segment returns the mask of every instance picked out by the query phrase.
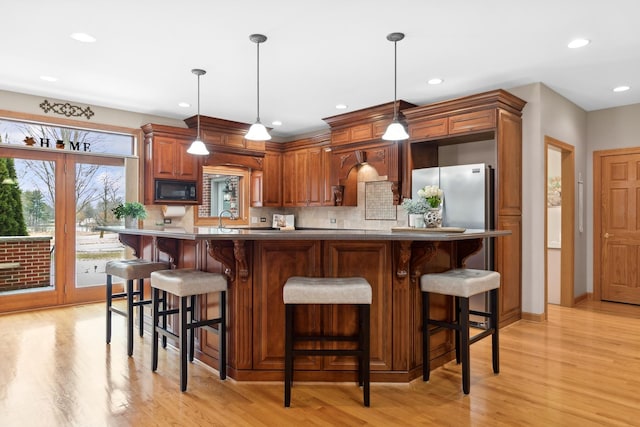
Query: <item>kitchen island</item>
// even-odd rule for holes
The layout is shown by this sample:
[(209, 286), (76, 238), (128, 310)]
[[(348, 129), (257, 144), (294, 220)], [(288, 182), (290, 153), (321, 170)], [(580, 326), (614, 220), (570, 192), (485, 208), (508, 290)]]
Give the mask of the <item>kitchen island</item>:
[[(289, 276), (341, 277), (358, 276), (366, 278), (372, 286), (373, 298), (371, 309), (371, 381), (407, 382), (421, 374), (422, 361), (419, 275), (424, 273), (441, 271), (464, 265), (465, 259), (482, 248), (484, 238), (496, 238), (496, 265), (499, 272), (505, 246), (500, 242), (509, 238), (510, 231), (486, 230), (467, 230), (463, 232), (308, 229), (285, 231), (270, 229), (239, 229), (203, 227), (190, 229), (164, 228), (129, 229), (108, 228), (119, 233), (121, 242), (133, 249), (136, 255), (144, 258), (168, 260), (178, 268), (193, 268), (225, 274), (229, 279), (228, 304), (228, 375), (237, 380), (282, 380), (284, 364), (284, 305), (282, 301), (282, 287)], [(320, 333), (351, 334), (356, 331), (357, 317), (355, 308), (350, 306), (299, 306), (296, 315), (296, 331), (315, 335)], [(357, 363), (354, 357), (319, 358), (310, 356), (296, 361), (296, 378), (301, 380), (338, 381), (355, 380)], [(453, 335), (447, 332), (434, 336), (430, 357), (434, 368), (453, 358)], [(218, 366), (218, 336), (202, 331), (198, 337), (197, 358), (214, 367)], [(453, 305), (450, 297), (432, 296), (431, 309), (433, 314), (443, 319), (452, 317)], [(217, 298), (205, 299), (201, 304), (201, 310), (214, 317), (218, 310)], [(500, 300), (514, 291), (519, 299), (520, 290), (511, 290), (504, 282)]]

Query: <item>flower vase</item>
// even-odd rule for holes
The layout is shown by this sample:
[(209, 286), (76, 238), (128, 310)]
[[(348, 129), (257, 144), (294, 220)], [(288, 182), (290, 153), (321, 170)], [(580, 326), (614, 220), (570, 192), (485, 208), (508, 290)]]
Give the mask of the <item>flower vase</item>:
[(442, 226), (442, 207), (440, 206), (436, 208), (428, 208), (426, 213), (424, 215), (424, 220), (426, 228), (438, 228)]
[(136, 218), (127, 216), (126, 218), (125, 216), (125, 228), (133, 229), (137, 229), (138, 227), (138, 219)]
[(408, 222), (409, 226), (409, 227), (416, 228), (424, 228), (425, 226), (424, 218), (424, 214), (409, 214)]

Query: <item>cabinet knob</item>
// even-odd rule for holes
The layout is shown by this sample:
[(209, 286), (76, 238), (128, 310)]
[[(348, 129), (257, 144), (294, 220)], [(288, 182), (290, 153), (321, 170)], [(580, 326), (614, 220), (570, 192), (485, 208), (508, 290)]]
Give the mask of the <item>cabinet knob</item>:
[(614, 237), (614, 235), (613, 234), (609, 234), (607, 231), (604, 235), (605, 238)]

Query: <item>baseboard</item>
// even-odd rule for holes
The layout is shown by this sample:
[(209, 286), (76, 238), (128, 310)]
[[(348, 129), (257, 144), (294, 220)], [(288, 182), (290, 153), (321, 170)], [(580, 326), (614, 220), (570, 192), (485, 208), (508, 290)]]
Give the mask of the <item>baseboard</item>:
[(545, 320), (545, 313), (539, 313), (541, 314), (533, 313), (522, 312), (522, 320), (525, 320), (537, 322), (544, 322)]
[(584, 301), (593, 301), (593, 293), (591, 292), (586, 292), (586, 293), (582, 295), (575, 298), (574, 301), (574, 305)]

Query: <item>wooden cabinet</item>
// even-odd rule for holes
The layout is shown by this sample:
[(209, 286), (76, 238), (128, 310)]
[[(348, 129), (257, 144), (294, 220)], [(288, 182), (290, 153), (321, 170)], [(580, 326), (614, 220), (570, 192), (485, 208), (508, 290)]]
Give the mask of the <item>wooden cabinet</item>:
[(522, 170), (522, 110), (526, 102), (505, 91), (498, 90), (408, 109), (403, 112), (408, 123), (410, 139), (404, 152), (402, 178), (402, 192), (405, 197), (411, 197), (411, 169), (438, 166), (438, 146), (461, 144), (460, 151), (464, 144), (478, 141), (495, 140), (496, 154), (495, 223), (497, 229), (510, 229), (513, 235), (498, 240), (495, 251), (496, 269), (501, 273), (500, 310), (500, 325), (504, 326), (521, 318), (521, 260)]
[[(391, 266), (390, 259), (391, 244), (387, 242), (305, 241), (258, 241), (254, 243), (255, 262), (253, 300), (253, 370), (274, 370), (281, 374), (284, 364), (284, 305), (282, 301), (282, 289), (287, 279), (292, 276), (326, 276), (330, 277), (351, 276), (361, 276), (366, 278), (372, 286), (373, 296), (371, 310), (371, 370), (390, 371), (392, 367), (392, 324), (391, 320), (392, 306)], [(357, 309), (350, 305), (336, 306), (310, 305), (297, 307), (295, 314), (296, 333), (304, 334), (354, 334), (357, 326)], [(357, 362), (354, 357), (308, 357), (296, 359), (296, 371), (351, 371), (355, 373)], [(305, 379), (304, 372), (295, 376)], [(319, 341), (309, 345), (321, 346)]]
[(262, 193), (262, 206), (267, 207), (278, 207), (282, 206), (282, 154), (279, 152), (266, 151), (264, 159), (263, 168)]
[(263, 171), (252, 171), (250, 178), (251, 181), (250, 186), (250, 207), (263, 207)]
[(195, 156), (187, 153), (187, 149), (189, 148), (192, 141), (176, 138), (160, 136), (156, 136), (153, 145), (153, 151), (152, 155), (153, 161), (153, 178), (168, 179), (187, 180), (192, 181), (197, 179), (198, 175), (198, 162)]
[(200, 170), (201, 160), (199, 156), (188, 154), (187, 151), (196, 134), (193, 130), (153, 124), (148, 124), (142, 127), (144, 134), (144, 204), (162, 203), (167, 205), (167, 201), (155, 201), (154, 185), (155, 179), (197, 181), (197, 188), (198, 200), (194, 202), (181, 202), (181, 204), (200, 204), (202, 199), (202, 175)]
[(301, 207), (318, 206), (322, 206), (325, 200), (326, 184), (327, 176), (325, 175), (327, 168), (325, 165), (327, 155), (323, 147), (314, 147), (289, 151), (283, 154), (283, 206), (292, 207), (296, 206)]

